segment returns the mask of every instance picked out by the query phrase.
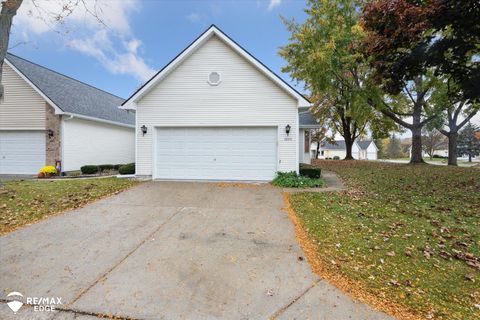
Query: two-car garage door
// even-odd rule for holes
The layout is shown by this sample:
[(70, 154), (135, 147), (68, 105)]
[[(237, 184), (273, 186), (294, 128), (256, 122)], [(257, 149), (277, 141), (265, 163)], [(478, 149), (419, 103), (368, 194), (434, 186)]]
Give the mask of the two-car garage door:
[(0, 131), (0, 174), (36, 174), (45, 163), (45, 135), (44, 131)]
[(270, 180), (274, 178), (277, 166), (277, 127), (224, 127), (190, 128), (157, 128), (155, 133), (154, 178), (159, 179), (194, 179), (217, 180)]

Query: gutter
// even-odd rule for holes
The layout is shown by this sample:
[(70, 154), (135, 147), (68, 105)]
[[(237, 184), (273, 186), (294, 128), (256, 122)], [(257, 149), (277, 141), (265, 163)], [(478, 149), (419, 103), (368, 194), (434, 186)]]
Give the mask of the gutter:
[(99, 122), (113, 125), (125, 127), (134, 129), (135, 127), (135, 125), (131, 124), (133, 125), (118, 122), (107, 120), (102, 119), (78, 114), (70, 113), (65, 113), (63, 114), (69, 116), (69, 118), (66, 118), (65, 121), (72, 120), (70, 119), (76, 118), (86, 120)]

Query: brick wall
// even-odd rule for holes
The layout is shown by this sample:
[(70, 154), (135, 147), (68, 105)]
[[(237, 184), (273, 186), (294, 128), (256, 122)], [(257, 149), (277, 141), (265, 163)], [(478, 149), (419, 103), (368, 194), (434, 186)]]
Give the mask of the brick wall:
[[(45, 130), (46, 138), (46, 165), (55, 165), (55, 160), (61, 160), (61, 132), (60, 134), (61, 126), (61, 119), (59, 115), (55, 115), (55, 109), (48, 104), (46, 104), (46, 132)], [(49, 138), (49, 130), (53, 130), (53, 137)]]

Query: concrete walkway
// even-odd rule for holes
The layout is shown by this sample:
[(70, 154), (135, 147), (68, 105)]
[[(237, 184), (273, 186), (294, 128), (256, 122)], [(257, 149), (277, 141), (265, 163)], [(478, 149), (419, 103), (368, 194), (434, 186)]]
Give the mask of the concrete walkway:
[[(282, 211), (283, 204), (281, 191), (268, 185), (236, 185), (209, 183), (149, 182), (117, 195), (65, 214), (53, 217), (0, 238), (0, 284), (1, 288), (0, 319), (92, 319), (105, 315), (134, 319), (389, 319), (386, 315), (354, 301), (312, 273), (295, 239), (293, 227), (287, 214)], [(7, 294), (13, 291), (21, 292), (25, 297), (60, 297), (62, 303), (55, 312), (36, 312), (33, 306), (23, 306), (16, 315), (7, 307)]]

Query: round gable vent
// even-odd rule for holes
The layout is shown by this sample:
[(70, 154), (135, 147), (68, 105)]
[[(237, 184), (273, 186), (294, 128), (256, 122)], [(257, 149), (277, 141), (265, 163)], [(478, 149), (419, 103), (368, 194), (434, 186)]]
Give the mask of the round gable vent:
[(221, 78), (219, 73), (217, 72), (211, 72), (208, 77), (208, 83), (211, 85), (217, 85), (221, 82)]

